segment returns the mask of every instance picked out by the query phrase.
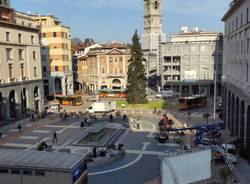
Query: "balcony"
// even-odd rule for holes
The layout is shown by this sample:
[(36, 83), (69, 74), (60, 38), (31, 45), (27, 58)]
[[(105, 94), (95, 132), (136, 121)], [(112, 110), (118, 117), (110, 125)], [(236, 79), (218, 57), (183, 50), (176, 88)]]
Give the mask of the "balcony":
[(106, 77), (111, 78), (125, 78), (125, 75), (123, 74), (110, 74)]

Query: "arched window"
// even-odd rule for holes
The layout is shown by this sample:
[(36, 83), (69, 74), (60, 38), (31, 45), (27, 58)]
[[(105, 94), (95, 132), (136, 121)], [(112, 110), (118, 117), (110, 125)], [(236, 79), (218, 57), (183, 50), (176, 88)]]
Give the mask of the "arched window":
[(115, 79), (111, 82), (115, 84), (120, 84), (122, 82), (118, 79)]
[(154, 6), (156, 10), (158, 9), (159, 5), (158, 1), (155, 1)]

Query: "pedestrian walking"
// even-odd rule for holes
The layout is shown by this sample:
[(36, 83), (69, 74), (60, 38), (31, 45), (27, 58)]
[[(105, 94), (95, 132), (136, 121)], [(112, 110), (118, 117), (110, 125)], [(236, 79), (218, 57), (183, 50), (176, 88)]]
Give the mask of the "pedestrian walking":
[(127, 119), (127, 115), (125, 113), (123, 116), (123, 120), (126, 120)]
[(85, 124), (82, 120), (80, 126), (80, 127), (84, 127), (85, 125)]
[(19, 131), (20, 134), (22, 130), (22, 127), (20, 123), (19, 123), (17, 127), (17, 128)]
[(53, 143), (56, 142), (58, 142), (57, 135), (56, 131), (54, 131), (53, 136)]
[(109, 118), (110, 121), (113, 121), (113, 115), (111, 114)]

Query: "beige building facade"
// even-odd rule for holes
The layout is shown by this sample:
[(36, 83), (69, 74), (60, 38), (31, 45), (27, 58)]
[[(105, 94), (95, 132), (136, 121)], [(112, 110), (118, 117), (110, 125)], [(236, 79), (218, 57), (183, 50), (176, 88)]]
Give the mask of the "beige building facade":
[(96, 48), (90, 49), (86, 57), (80, 59), (83, 63), (82, 67), (83, 71), (87, 72), (87, 76), (86, 74), (84, 78), (88, 81), (85, 82), (89, 91), (89, 92), (96, 93), (101, 90), (126, 90), (127, 86), (127, 81), (128, 61), (130, 58), (130, 51), (128, 47), (124, 45), (116, 43), (112, 43)]
[(43, 109), (43, 85), (41, 69), (41, 62), (40, 51), (41, 47), (39, 37), (39, 32), (40, 30), (31, 16), (27, 14), (15, 11), (9, 7), (9, 2), (2, 1), (3, 4), (0, 4), (0, 56), (0, 116), (1, 120), (14, 120), (26, 117), (28, 114), (41, 112)]
[(70, 28), (65, 26), (61, 25), (61, 22), (57, 18), (52, 15), (33, 15), (37, 23), (41, 26), (42, 48), (42, 54), (41, 52), (42, 59), (45, 95), (57, 95), (55, 94), (64, 95), (73, 95), (73, 81), (72, 62), (71, 45)]
[(223, 70), (223, 117), (228, 129), (231, 131), (231, 134), (239, 139), (242, 147), (248, 150), (248, 153), (250, 153), (250, 77), (249, 73), (250, 69), (250, 15), (250, 0), (234, 0), (230, 5), (230, 7), (222, 19), (225, 24), (224, 51)]

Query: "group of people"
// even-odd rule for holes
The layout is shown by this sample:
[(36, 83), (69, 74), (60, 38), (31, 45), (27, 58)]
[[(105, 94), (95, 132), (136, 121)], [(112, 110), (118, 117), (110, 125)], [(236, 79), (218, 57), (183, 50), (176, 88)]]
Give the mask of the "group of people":
[(81, 127), (86, 127), (84, 126), (88, 127), (92, 124), (90, 122), (85, 116), (84, 121), (81, 121), (80, 126)]

